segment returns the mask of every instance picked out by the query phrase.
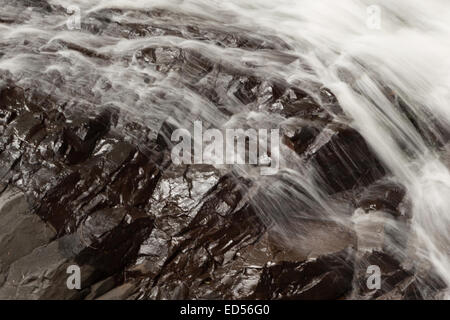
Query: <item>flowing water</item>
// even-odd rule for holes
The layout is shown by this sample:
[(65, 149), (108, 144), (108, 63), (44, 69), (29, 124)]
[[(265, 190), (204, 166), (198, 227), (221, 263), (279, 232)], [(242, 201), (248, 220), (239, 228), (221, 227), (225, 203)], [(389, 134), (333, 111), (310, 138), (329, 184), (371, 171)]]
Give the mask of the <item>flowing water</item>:
[[(94, 108), (101, 105), (113, 105), (125, 111), (128, 117), (136, 118), (156, 133), (164, 120), (169, 117), (180, 126), (191, 127), (194, 120), (199, 119), (218, 128), (250, 126), (256, 128), (290, 126), (288, 119), (259, 110), (247, 110), (232, 98), (222, 102), (228, 112), (219, 113), (214, 105), (197, 92), (181, 84), (175, 73), (162, 73), (142, 65), (139, 50), (159, 46), (173, 47), (201, 52), (203, 56), (243, 73), (252, 72), (263, 78), (281, 80), (299, 86), (328, 108), (317, 93), (317, 84), (323, 85), (337, 97), (343, 113), (335, 114), (335, 122), (348, 124), (359, 132), (390, 173), (389, 179), (405, 186), (410, 203), (411, 227), (406, 231), (382, 215), (369, 217), (375, 225), (378, 219), (392, 227), (395, 233), (408, 232), (409, 246), (404, 250), (394, 242), (389, 243), (401, 260), (424, 266), (431, 265), (446, 283), (450, 285), (450, 165), (448, 143), (450, 123), (450, 3), (446, 0), (370, 0), (259, 0), (253, 1), (231, 0), (137, 0), (131, 1), (51, 0), (52, 11), (38, 1), (0, 0), (0, 69), (23, 87), (36, 88), (51, 95), (67, 109)], [(314, 170), (305, 166), (286, 148), (282, 148), (280, 173), (275, 177), (259, 177), (258, 172), (246, 168), (237, 172), (255, 180), (262, 190), (257, 193), (255, 204), (261, 215), (282, 233), (302, 232), (301, 220), (314, 211), (315, 219), (336, 221), (350, 228), (367, 217), (359, 218), (358, 213), (348, 215), (348, 208), (338, 199), (330, 197), (314, 179)], [(123, 26), (145, 24), (150, 19), (156, 19), (162, 31), (174, 26), (186, 30), (193, 26), (211, 32), (240, 33), (264, 43), (270, 43), (270, 50), (254, 50), (243, 47), (220, 45), (211, 41), (163, 32), (139, 37), (129, 37), (130, 29), (93, 25), (88, 28), (91, 16), (100, 21), (102, 16), (109, 18), (105, 23)], [(67, 9), (71, 6), (78, 7), (83, 28), (69, 31)], [(171, 15), (149, 16), (146, 12), (158, 9), (167, 10)], [(371, 238), (371, 227), (358, 231), (361, 239)], [(373, 10), (381, 15), (371, 25)], [(105, 32), (92, 32), (100, 26)]]

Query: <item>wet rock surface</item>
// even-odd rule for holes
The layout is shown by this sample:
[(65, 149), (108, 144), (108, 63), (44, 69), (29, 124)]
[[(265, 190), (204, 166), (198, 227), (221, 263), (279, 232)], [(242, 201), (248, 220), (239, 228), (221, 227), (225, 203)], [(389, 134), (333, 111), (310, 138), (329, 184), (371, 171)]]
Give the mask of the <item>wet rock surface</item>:
[[(419, 282), (416, 270), (407, 269), (389, 255), (390, 251), (382, 246), (363, 251), (360, 239), (334, 222), (312, 219), (315, 213), (303, 221), (302, 240), (321, 244), (315, 248), (303, 243), (289, 248), (275, 233), (271, 224), (252, 204), (254, 181), (209, 165), (174, 165), (170, 160), (171, 145), (167, 138), (175, 128), (157, 118), (156, 113), (131, 116), (116, 106), (122, 103), (138, 103), (139, 97), (111, 102), (94, 91), (100, 86), (105, 97), (112, 91), (126, 90), (106, 78), (84, 79), (75, 100), (61, 101), (60, 91), (70, 96), (71, 88), (57, 71), (40, 83), (19, 81), (5, 72), (0, 77), (0, 299), (340, 299), (349, 298), (392, 299), (414, 299), (433, 298), (443, 286), (439, 279)], [(288, 53), (289, 45), (274, 37), (214, 29), (198, 17), (183, 16), (164, 10), (143, 11), (104, 9), (89, 14), (82, 24), (82, 32), (130, 41), (165, 36), (175, 37), (173, 43), (145, 43), (130, 54), (109, 55), (96, 48), (55, 39), (39, 48), (38, 55), (54, 54), (61, 50), (78, 54), (101, 68), (110, 61), (120, 60), (126, 67), (133, 67), (149, 91), (159, 76), (176, 83), (183, 93), (195, 94), (214, 107), (214, 116), (223, 120), (238, 112), (261, 112), (295, 123), (293, 130), (284, 132), (283, 145), (299, 156), (293, 160), (314, 169), (313, 183), (323, 185), (330, 196), (352, 193), (349, 200), (353, 209), (361, 209), (367, 216), (381, 210), (407, 226), (409, 210), (404, 186), (382, 180), (390, 174), (359, 133), (347, 125), (335, 122), (335, 116), (344, 114), (330, 90), (316, 84), (301, 86), (259, 73), (249, 62), (248, 72), (242, 72), (223, 59), (205, 55), (200, 47), (189, 47), (183, 41), (193, 40), (225, 49), (241, 49), (268, 54), (272, 59), (287, 65), (298, 59)], [(380, 265), (383, 273), (382, 289), (373, 294), (364, 287), (367, 267), (373, 264)], [(82, 277), (80, 290), (69, 290), (66, 284), (67, 268), (72, 265), (79, 265)], [(188, 108), (173, 102), (171, 93), (157, 90), (149, 103)], [(37, 8), (45, 13), (62, 9), (42, 1), (21, 1), (21, 6)], [(116, 18), (128, 14), (139, 20), (134, 23)], [(46, 91), (52, 81), (57, 83), (58, 90)], [(1, 13), (0, 22), (8, 23), (8, 18)], [(185, 22), (175, 25), (170, 21), (175, 18)], [(159, 125), (145, 125), (149, 118)]]
[(309, 160), (317, 171), (317, 180), (319, 184), (326, 184), (330, 193), (335, 193), (367, 186), (385, 176), (386, 172), (382, 165), (367, 145), (363, 138), (355, 130), (348, 128), (337, 128), (329, 127), (322, 131), (323, 135), (317, 139), (318, 144), (311, 147), (310, 151)]
[[(442, 281), (438, 276), (429, 270), (423, 271), (413, 270), (406, 268), (395, 258), (388, 254), (380, 251), (372, 251), (358, 257), (355, 266), (356, 289), (354, 294), (360, 299), (397, 300), (417, 300), (437, 298), (436, 291), (442, 290), (445, 286)], [(368, 282), (367, 271), (369, 266), (378, 266), (383, 275), (378, 289), (369, 288), (367, 284)], [(420, 278), (414, 275), (424, 271), (427, 275)]]
[(265, 267), (255, 291), (254, 298), (261, 299), (284, 299), (307, 300), (326, 300), (342, 298), (352, 287), (353, 271), (353, 259), (354, 252), (348, 251), (344, 251), (320, 257), (316, 259), (302, 262), (283, 262)]

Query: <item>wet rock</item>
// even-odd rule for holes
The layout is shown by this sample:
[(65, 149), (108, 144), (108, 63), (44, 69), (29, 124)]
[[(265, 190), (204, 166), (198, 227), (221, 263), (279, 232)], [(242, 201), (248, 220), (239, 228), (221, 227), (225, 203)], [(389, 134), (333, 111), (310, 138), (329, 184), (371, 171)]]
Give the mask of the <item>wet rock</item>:
[(362, 136), (357, 132), (348, 128), (340, 129), (326, 129), (313, 145), (309, 149), (308, 161), (313, 165), (317, 172), (317, 183), (326, 185), (330, 194), (369, 185), (384, 176), (386, 172), (377, 158), (367, 145)]
[(210, 60), (200, 53), (194, 50), (184, 50), (184, 62), (182, 66), (181, 72), (185, 80), (189, 83), (195, 83), (204, 77), (213, 70), (213, 64)]
[(389, 244), (389, 239), (385, 229), (388, 224), (392, 221), (391, 216), (383, 212), (378, 211), (368, 214), (361, 210), (356, 210), (352, 218), (354, 224), (354, 228), (357, 235), (357, 246), (359, 250), (383, 250), (384, 246)]
[(132, 283), (126, 283), (115, 288), (101, 296), (96, 299), (99, 300), (124, 300), (128, 298), (136, 289), (136, 285)]
[(172, 165), (165, 170), (155, 190), (151, 203), (151, 208), (156, 217), (156, 224), (163, 231), (170, 235), (174, 235), (178, 233), (189, 224), (196, 215), (209, 191), (218, 183), (221, 177), (220, 172), (210, 165), (195, 166), (195, 170), (190, 167), (185, 167)]
[[(376, 298), (394, 289), (396, 285), (408, 278), (412, 275), (403, 269), (398, 261), (391, 256), (381, 251), (375, 251), (366, 253), (362, 256), (357, 265), (357, 274), (356, 278), (358, 282), (358, 286), (359, 290), (358, 294), (363, 297), (370, 298)], [(380, 268), (381, 274), (381, 286), (379, 290), (369, 289), (367, 285), (367, 279), (370, 274), (366, 274), (369, 266), (375, 266)]]
[(152, 47), (140, 51), (136, 56), (138, 60), (142, 63), (150, 63), (155, 65), (155, 69), (160, 72), (166, 73), (175, 68), (178, 68), (175, 70), (179, 70), (179, 66), (182, 62), (183, 57), (182, 50), (178, 48), (170, 47), (158, 47), (154, 48)]
[(15, 119), (11, 125), (13, 126), (15, 135), (21, 140), (30, 140), (39, 130), (43, 128), (43, 120), (40, 115), (36, 115), (30, 112), (27, 112)]
[(319, 91), (319, 95), (321, 103), (322, 106), (329, 112), (336, 115), (342, 115), (343, 111), (335, 95), (329, 89), (325, 87), (321, 87)]
[[(417, 130), (424, 142), (431, 147), (440, 148), (449, 142), (450, 138), (450, 131), (447, 124), (436, 118), (436, 115), (430, 112), (424, 111), (426, 108), (420, 111), (412, 107), (400, 97), (392, 93), (395, 95), (393, 101), (394, 105), (398, 108), (402, 115), (409, 121), (413, 128)], [(422, 120), (426, 118), (426, 121)]]
[(63, 50), (71, 50), (76, 51), (90, 58), (96, 58), (104, 60), (109, 60), (109, 56), (102, 54), (93, 49), (82, 46), (75, 43), (68, 42), (60, 39), (57, 39), (42, 47), (41, 50), (44, 52), (57, 52)]
[(102, 237), (108, 234), (108, 232), (118, 226), (125, 218), (127, 214), (127, 209), (118, 207), (120, 208), (110, 208), (97, 211), (87, 217), (85, 221), (80, 225), (79, 234), (86, 246), (95, 246), (93, 243), (101, 241)]
[(411, 205), (406, 195), (406, 191), (404, 187), (391, 181), (380, 180), (366, 188), (357, 196), (356, 205), (358, 208), (353, 214), (354, 227), (358, 236), (358, 248), (365, 250), (381, 250), (385, 252), (396, 256), (401, 260), (407, 250), (410, 231)]
[(141, 275), (154, 277), (159, 274), (169, 256), (169, 249), (177, 243), (175, 236), (189, 224), (202, 206), (203, 200), (211, 189), (216, 185), (220, 178), (220, 174), (217, 170), (210, 166), (199, 166), (194, 170), (187, 168), (172, 165), (167, 168), (162, 175), (155, 189), (151, 202), (151, 211), (155, 217), (155, 227), (150, 235), (141, 245), (139, 252), (140, 258), (135, 265), (128, 270), (128, 274), (139, 276)]
[[(76, 296), (76, 292), (70, 292), (67, 288), (65, 282), (66, 277), (57, 276), (65, 273), (65, 268), (70, 264), (68, 258), (65, 253), (59, 250), (60, 241), (53, 241), (50, 244), (36, 248), (29, 254), (17, 260), (10, 265), (5, 282), (0, 288), (0, 297), (3, 299), (39, 299), (49, 290), (55, 290), (59, 291), (65, 288), (70, 294), (70, 296)], [(55, 284), (55, 278), (64, 279)]]
[[(172, 237), (172, 244), (169, 249), (169, 255), (160, 273), (155, 280), (150, 294), (151, 298), (170, 298), (174, 290), (180, 290), (185, 297), (208, 297), (212, 295), (211, 283), (216, 276), (215, 269), (232, 264), (237, 257), (237, 253), (245, 247), (255, 242), (263, 232), (264, 228), (249, 206), (241, 202), (242, 196), (240, 188), (234, 183), (232, 177), (224, 177), (209, 191), (198, 212), (190, 223)], [(220, 294), (227, 294), (223, 287)], [(181, 290), (180, 285), (185, 286), (185, 289)]]
[(117, 279), (113, 276), (109, 277), (96, 283), (91, 286), (89, 294), (85, 297), (85, 300), (92, 300), (97, 298), (103, 295), (111, 290), (116, 287), (118, 283), (118, 279)]
[(301, 90), (297, 88), (289, 88), (283, 95), (270, 106), (269, 111), (274, 112), (280, 113), (287, 117), (297, 117), (301, 119), (310, 120), (314, 120), (319, 119), (327, 121), (331, 120), (330, 116), (329, 116), (327, 111), (322, 107), (307, 94)]
[[(411, 300), (434, 299), (438, 298), (439, 292), (445, 288), (443, 281), (433, 272), (429, 270), (425, 271), (416, 270), (407, 268), (395, 258), (389, 254), (381, 251), (371, 251), (359, 256), (355, 265), (356, 296), (352, 298), (365, 299), (394, 300)], [(370, 275), (367, 271), (369, 266), (375, 266), (380, 268), (381, 275), (380, 288), (369, 288), (367, 282)]]
[(158, 133), (156, 141), (158, 146), (163, 150), (165, 149), (167, 150), (171, 150), (173, 146), (173, 143), (171, 139), (173, 132), (177, 129), (178, 129), (176, 125), (172, 123), (168, 120), (164, 121)]
[(235, 92), (233, 92), (234, 96), (243, 104), (245, 105), (255, 101), (258, 95), (258, 88), (260, 84), (260, 82), (257, 78), (248, 77), (250, 78), (244, 77), (240, 79), (239, 80), (239, 84), (238, 84)]
[[(128, 270), (130, 276), (141, 277), (146, 274), (153, 278), (147, 290), (148, 298), (159, 299), (207, 298), (212, 299), (245, 299), (254, 293), (265, 265), (271, 261), (280, 261), (280, 259), (290, 259), (296, 261), (300, 257), (296, 251), (282, 253), (280, 248), (275, 245), (278, 241), (271, 240), (264, 225), (249, 205), (241, 198), (245, 189), (237, 188), (236, 182), (230, 177), (224, 177), (204, 195), (198, 210), (194, 210), (194, 217), (189, 224), (178, 231), (169, 229), (164, 232), (154, 230), (151, 237), (141, 246), (141, 253), (145, 254), (143, 262)], [(168, 215), (175, 209), (175, 213), (184, 212), (172, 205), (169, 209), (162, 201)], [(167, 223), (167, 218), (159, 222), (157, 217), (156, 225), (173, 225), (178, 222)], [(191, 181), (195, 184), (196, 179), (205, 179), (200, 176), (193, 176)], [(177, 194), (183, 194), (180, 189), (173, 191)], [(164, 198), (156, 198), (158, 204)], [(163, 176), (161, 181), (168, 179)], [(167, 191), (172, 189), (167, 185)], [(194, 168), (193, 173), (197, 172)]]
[[(83, 224), (76, 233), (64, 236), (46, 245), (39, 247), (11, 264), (7, 272), (5, 282), (0, 288), (0, 297), (11, 299), (77, 299), (82, 298), (90, 293), (90, 286), (111, 276), (118, 274), (132, 261), (136, 258), (140, 244), (152, 231), (152, 220), (144, 216), (140, 217), (123, 210), (118, 210), (114, 213), (106, 211), (98, 212), (90, 219)], [(81, 277), (81, 290), (69, 290), (66, 284), (67, 276), (67, 268), (72, 265), (79, 266)], [(92, 289), (98, 292), (101, 288), (97, 285)]]
[(304, 153), (307, 149), (313, 142), (320, 133), (320, 129), (312, 126), (305, 126), (296, 130), (293, 134), (289, 135), (284, 135), (284, 143), (298, 154), (300, 155)]
[[(378, 180), (387, 173), (361, 136), (351, 128), (335, 124), (335, 115), (345, 120), (336, 97), (320, 84), (287, 83), (270, 75), (262, 76), (255, 61), (243, 63), (245, 72), (201, 50), (201, 45), (244, 49), (285, 66), (297, 60), (287, 44), (273, 36), (248, 33), (228, 25), (226, 32), (201, 18), (163, 10), (117, 9), (91, 10), (82, 21), (82, 32), (100, 35), (107, 47), (116, 41), (126, 45), (116, 52), (73, 41), (30, 39), (6, 45), (15, 49), (7, 57), (23, 49), (26, 54), (51, 56), (61, 51), (71, 51), (71, 55), (89, 60), (98, 71), (118, 60), (125, 79), (134, 71), (130, 83), (143, 86), (123, 99), (112, 92), (125, 89), (107, 76), (72, 74), (79, 66), (66, 56), (70, 72), (65, 74), (53, 68), (37, 79), (21, 78), (21, 89), (5, 78), (12, 76), (2, 72), (0, 78), (0, 298), (45, 299), (336, 299), (350, 297), (355, 252), (343, 249), (352, 246), (363, 252), (375, 248), (384, 252), (365, 254), (357, 259), (357, 295), (366, 298), (426, 298), (443, 285), (406, 269), (390, 257), (392, 252), (384, 245), (398, 242), (395, 235), (399, 225), (384, 222), (406, 223), (407, 211), (404, 188)], [(283, 197), (297, 196), (301, 201), (284, 212), (276, 211), (290, 239), (280, 239), (276, 229), (253, 205), (262, 199), (251, 192), (251, 181), (228, 175), (211, 166), (176, 166), (170, 163), (170, 136), (175, 127), (169, 120), (158, 130), (147, 122), (160, 123), (159, 115), (142, 115), (153, 102), (188, 110), (190, 106), (176, 101), (168, 88), (154, 86), (167, 83), (218, 110), (215, 116), (224, 122), (234, 113), (258, 112), (288, 121), (292, 130), (284, 133), (284, 143), (298, 155), (292, 157), (301, 167), (305, 163), (316, 171), (315, 182), (336, 197), (356, 193), (355, 209), (366, 217), (383, 223), (366, 225), (376, 235), (372, 240), (356, 222), (356, 234), (333, 221), (323, 220), (317, 202), (304, 190), (283, 189)], [(368, 263), (380, 263), (385, 274), (382, 290), (374, 295), (362, 288), (364, 269)], [(79, 265), (82, 277), (81, 290), (68, 290), (66, 283), (69, 265)], [(19, 3), (40, 11), (66, 10), (43, 1), (23, 1)], [(28, 14), (7, 15), (2, 12), (1, 22), (30, 21)], [(266, 190), (279, 197), (270, 201), (272, 206), (281, 202), (275, 181)], [(148, 91), (156, 95), (141, 105), (140, 94)], [(115, 109), (116, 101), (123, 109), (120, 116)], [(137, 114), (129, 116), (127, 107)], [(423, 129), (417, 121), (414, 126)]]
[(345, 226), (339, 224), (333, 221), (314, 220), (304, 219), (298, 227), (298, 233), (291, 235), (291, 244), (280, 241), (280, 246), (282, 243), (285, 248), (293, 248), (297, 253), (301, 253), (306, 257), (311, 258), (315, 258), (319, 256), (336, 253), (350, 247), (356, 248), (357, 242), (357, 237), (353, 230)]
[[(136, 259), (142, 242), (150, 235), (154, 222), (142, 209), (147, 205), (160, 175), (158, 165), (162, 148), (146, 156), (132, 144), (109, 130), (117, 123), (117, 114), (107, 109), (96, 115), (63, 114), (50, 101), (38, 104), (27, 101), (21, 89), (9, 85), (1, 90), (1, 109), (6, 115), (4, 119), (5, 133), (2, 137), (0, 158), (4, 180), (22, 190), (2, 192), (2, 206), (0, 218), (8, 222), (10, 229), (0, 230), (0, 237), (3, 249), (0, 254), (2, 262), (0, 295), (5, 298), (24, 298), (28, 299), (51, 298), (81, 298), (90, 293), (90, 285), (121, 272), (125, 267)], [(65, 282), (67, 278), (66, 268), (73, 263), (81, 268), (83, 288), (79, 291), (68, 290)]]
[[(102, 34), (110, 36), (121, 37), (129, 39), (134, 39), (143, 37), (170, 36), (193, 40), (202, 41), (223, 47), (240, 48), (253, 50), (258, 49), (274, 50), (277, 49), (289, 49), (289, 46), (283, 41), (272, 35), (248, 34), (237, 28), (230, 27), (225, 31), (213, 24), (209, 23), (203, 19), (194, 16), (162, 9), (154, 9), (146, 11), (127, 9), (104, 9), (92, 12), (87, 15), (86, 19), (83, 19), (82, 29), (95, 34)], [(133, 16), (141, 22), (130, 22), (122, 18), (127, 16)]]
[(423, 300), (423, 297), (417, 285), (416, 279), (413, 277), (408, 277), (401, 281), (396, 284), (394, 289), (376, 298), (378, 300)]
[[(162, 159), (156, 151), (148, 157), (136, 149), (136, 147), (109, 133), (115, 115), (108, 110), (90, 118), (80, 117), (75, 121), (68, 122), (64, 117), (53, 117), (44, 122), (45, 130), (32, 129), (43, 124), (37, 118), (27, 113), (9, 125), (15, 130), (9, 132), (10, 140), (6, 140), (4, 152), (0, 155), (7, 164), (5, 172), (11, 175), (18, 184), (34, 196), (38, 215), (52, 224), (59, 234), (75, 229), (80, 220), (95, 209), (122, 204), (133, 206), (144, 206), (150, 197), (152, 189), (159, 177), (158, 161)], [(39, 139), (33, 138), (31, 132), (36, 132), (35, 137), (39, 135)], [(18, 121), (24, 117), (31, 120)], [(17, 140), (17, 145), (9, 142)], [(15, 166), (16, 172), (10, 170)]]
[(283, 262), (273, 265), (269, 264), (264, 269), (254, 295), (249, 298), (264, 299), (290, 299), (309, 300), (338, 299), (343, 297), (352, 287), (354, 251), (350, 250), (345, 250), (338, 253), (319, 257), (319, 258), (302, 262)]
[(46, 11), (47, 12), (52, 12), (52, 6), (45, 0), (20, 0), (19, 3), (25, 7), (32, 7), (33, 9)]
[(5, 81), (2, 83), (0, 82), (1, 86), (0, 87), (0, 132), (4, 133), (3, 132), (8, 124), (14, 120), (18, 115), (26, 111), (26, 103), (24, 94), (23, 90), (7, 82), (10, 81)]
[(408, 214), (408, 212), (404, 212), (400, 206), (405, 199), (406, 191), (404, 187), (398, 184), (391, 182), (385, 182), (381, 181), (374, 184), (365, 189), (362, 194), (358, 198), (357, 203), (357, 207), (361, 207), (365, 211), (384, 211), (389, 213), (396, 217)]
[(78, 255), (75, 260), (81, 265), (88, 265), (95, 267), (95, 272), (92, 277), (100, 279), (113, 275), (121, 270), (136, 259), (141, 244), (148, 236), (151, 232), (153, 225), (152, 219), (145, 217), (133, 218), (137, 220), (128, 223), (124, 222), (110, 232), (103, 238), (97, 240)]
[(0, 195), (0, 274), (2, 269), (6, 270), (11, 263), (30, 253), (36, 248), (49, 243), (56, 235), (55, 231), (38, 217), (31, 212), (31, 208), (24, 194), (18, 190), (13, 188), (9, 188)]
[(75, 122), (72, 122), (64, 128), (63, 137), (63, 144), (60, 149), (60, 152), (65, 155), (69, 164), (74, 165), (84, 161), (88, 158), (95, 147), (99, 139), (101, 138), (109, 131), (111, 123), (111, 113), (108, 111), (104, 111), (98, 116), (92, 119), (79, 119)]

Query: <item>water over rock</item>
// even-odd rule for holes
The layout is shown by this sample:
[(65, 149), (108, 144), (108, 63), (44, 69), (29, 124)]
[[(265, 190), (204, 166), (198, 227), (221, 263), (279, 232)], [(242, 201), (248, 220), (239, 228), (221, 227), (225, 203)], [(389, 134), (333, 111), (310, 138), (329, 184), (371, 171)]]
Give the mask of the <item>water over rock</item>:
[[(407, 247), (408, 238), (397, 237), (398, 225), (405, 227), (401, 235), (409, 233), (411, 214), (407, 187), (389, 180), (390, 172), (358, 131), (354, 129), (332, 92), (314, 81), (288, 81), (274, 71), (306, 63), (284, 41), (264, 31), (251, 33), (232, 27), (224, 31), (200, 17), (158, 9), (140, 10), (116, 8), (93, 10), (83, 19), (80, 34), (89, 34), (88, 39), (28, 39), (28, 44), (9, 42), (1, 45), (10, 49), (1, 59), (10, 59), (14, 52), (24, 47), (44, 66), (53, 63), (53, 57), (64, 54), (59, 62), (68, 73), (52, 68), (38, 76), (25, 73), (23, 78), (2, 70), (0, 79), (0, 298), (11, 299), (342, 299), (351, 298), (380, 299), (433, 298), (445, 287), (439, 278), (405, 266), (386, 243), (401, 238), (399, 248)], [(295, 165), (284, 170), (289, 177), (298, 174), (318, 191), (286, 184), (281, 198), (274, 180), (266, 189), (272, 191), (271, 206), (259, 206), (267, 200), (258, 179), (223, 167), (203, 164), (175, 166), (170, 160), (171, 133), (185, 121), (203, 118), (208, 125), (235, 121), (237, 116), (255, 121), (255, 114), (269, 121), (275, 119), (290, 129), (283, 130), (283, 147), (290, 152), (286, 159)], [(373, 242), (365, 238), (364, 223), (348, 222), (353, 211), (370, 218), (383, 214), (381, 238), (376, 234)], [(17, 7), (9, 1), (8, 8), (33, 7), (42, 15), (53, 13), (65, 16), (63, 8), (40, 1), (20, 1)], [(379, 264), (383, 273), (382, 288), (374, 294), (365, 285), (367, 268)], [(80, 266), (82, 277), (80, 290), (69, 290), (66, 284), (67, 268), (72, 265)], [(323, 212), (332, 212), (335, 199), (347, 204), (336, 215), (340, 220), (324, 219)], [(289, 243), (279, 233), (287, 223), (297, 228)], [(279, 199), (287, 199), (296, 194), (299, 202), (285, 210)], [(254, 55), (277, 66), (264, 72)], [(0, 23), (10, 25), (10, 17), (0, 13)], [(227, 59), (228, 55), (239, 56), (245, 53), (245, 59)], [(22, 13), (16, 21), (25, 21), (28, 13)], [(57, 25), (55, 32), (65, 27)], [(266, 219), (271, 215), (281, 219)], [(282, 228), (277, 223), (284, 219)]]

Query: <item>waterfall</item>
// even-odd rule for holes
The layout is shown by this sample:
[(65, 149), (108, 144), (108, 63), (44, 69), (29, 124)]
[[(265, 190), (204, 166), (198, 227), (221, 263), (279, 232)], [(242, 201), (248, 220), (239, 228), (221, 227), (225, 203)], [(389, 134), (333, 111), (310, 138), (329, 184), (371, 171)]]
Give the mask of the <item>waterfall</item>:
[[(321, 128), (307, 149), (297, 152), (283, 144), (281, 148), (279, 173), (272, 176), (263, 176), (252, 166), (217, 166), (222, 169), (252, 180), (253, 204), (262, 219), (291, 247), (304, 247), (309, 235), (308, 229), (311, 223), (334, 223), (356, 234), (359, 250), (369, 250), (379, 245), (377, 226), (384, 225), (383, 246), (404, 263), (426, 271), (431, 266), (448, 287), (450, 282), (450, 5), (447, 0), (340, 0), (259, 0), (253, 1), (231, 0), (101, 0), (48, 0), (53, 9), (38, 5), (28, 8), (24, 1), (0, 0), (5, 11), (0, 20), (0, 71), (22, 87), (43, 92), (51, 96), (69, 112), (81, 112), (110, 105), (121, 110), (123, 117), (136, 120), (150, 129), (150, 135), (156, 137), (162, 124), (169, 119), (175, 125), (189, 130), (195, 121), (201, 121), (209, 127), (224, 130), (228, 128), (280, 129), (287, 135), (298, 127)], [(384, 181), (405, 189), (399, 220), (394, 219), (383, 208), (368, 214), (349, 204), (347, 198), (364, 192), (370, 183), (358, 183), (356, 188), (343, 188), (331, 192), (317, 163), (309, 159), (340, 132), (341, 127), (349, 128), (362, 137), (367, 149), (377, 160), (379, 167), (370, 169), (375, 181)], [(225, 92), (219, 92), (216, 101), (206, 98), (208, 94), (189, 85), (207, 83), (220, 71), (215, 64), (240, 75), (250, 74), (259, 79), (301, 89), (331, 117), (323, 128), (322, 119), (300, 120), (277, 111), (278, 105), (267, 105), (263, 96), (248, 104)], [(203, 65), (180, 80), (176, 63), (183, 55)], [(227, 43), (226, 34), (240, 34), (257, 43), (259, 47)], [(147, 24), (150, 18), (159, 29), (134, 37), (132, 25)], [(221, 34), (216, 42), (188, 36), (190, 28), (198, 28), (208, 34)], [(147, 67), (153, 58), (160, 67)], [(173, 26), (177, 26), (187, 33), (177, 33)], [(340, 155), (345, 156), (349, 150), (342, 148)], [(168, 15), (158, 14), (158, 10), (167, 10)], [(329, 103), (332, 95), (338, 103)], [(354, 179), (367, 179), (365, 175)]]

